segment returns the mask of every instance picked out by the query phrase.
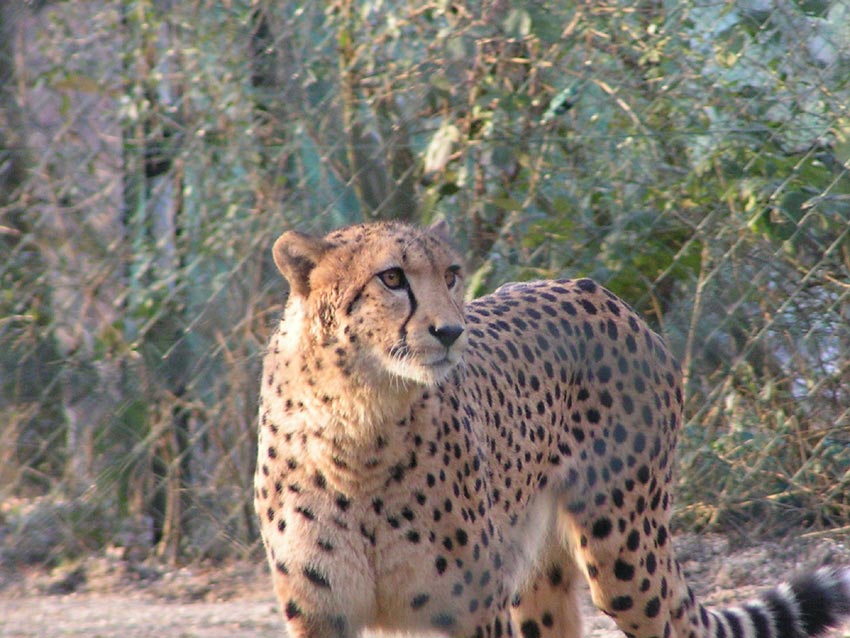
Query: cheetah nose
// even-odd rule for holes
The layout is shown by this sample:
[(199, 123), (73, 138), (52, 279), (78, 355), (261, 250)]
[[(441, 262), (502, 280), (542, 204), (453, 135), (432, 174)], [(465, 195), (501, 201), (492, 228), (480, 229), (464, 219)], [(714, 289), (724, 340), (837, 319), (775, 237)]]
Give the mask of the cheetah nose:
[(443, 346), (447, 348), (451, 347), (464, 331), (464, 327), (457, 325), (449, 325), (440, 327), (430, 326), (429, 329), (429, 333), (437, 339)]

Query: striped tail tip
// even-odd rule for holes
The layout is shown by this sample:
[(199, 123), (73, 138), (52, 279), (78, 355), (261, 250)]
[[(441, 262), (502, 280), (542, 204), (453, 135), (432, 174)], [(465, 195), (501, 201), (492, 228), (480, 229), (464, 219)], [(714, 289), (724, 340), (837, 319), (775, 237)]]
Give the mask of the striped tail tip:
[(802, 575), (767, 592), (757, 600), (739, 607), (722, 610), (717, 615), (718, 624), (715, 631), (715, 638), (814, 638), (842, 625), (850, 616), (850, 568), (824, 568)]
[(822, 568), (810, 574), (798, 577), (789, 584), (789, 588), (795, 596), (799, 609), (799, 627), (802, 631), (799, 636), (817, 636), (829, 629), (840, 626), (850, 615), (850, 569)]

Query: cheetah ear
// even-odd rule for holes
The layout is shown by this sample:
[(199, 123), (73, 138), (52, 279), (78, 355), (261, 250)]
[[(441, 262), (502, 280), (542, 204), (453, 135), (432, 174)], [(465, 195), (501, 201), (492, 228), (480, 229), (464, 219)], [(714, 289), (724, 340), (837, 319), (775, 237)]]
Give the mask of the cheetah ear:
[(302, 297), (308, 297), (310, 290), (310, 274), (330, 245), (322, 239), (294, 231), (284, 232), (275, 242), (272, 251), (275, 264), (281, 273), (290, 284), (291, 292)]
[(451, 243), (450, 229), (447, 221), (443, 218), (441, 218), (431, 224), (428, 230), (431, 234), (435, 235), (448, 243)]

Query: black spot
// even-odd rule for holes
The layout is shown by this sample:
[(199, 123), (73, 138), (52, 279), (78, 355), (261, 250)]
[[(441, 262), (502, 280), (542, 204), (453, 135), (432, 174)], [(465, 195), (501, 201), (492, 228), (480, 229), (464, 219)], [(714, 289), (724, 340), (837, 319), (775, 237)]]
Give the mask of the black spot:
[(468, 536), (466, 531), (462, 529), (457, 529), (455, 533), (455, 537), (457, 542), (460, 546), (465, 546), (468, 541)]
[(611, 491), (612, 500), (617, 507), (622, 507), (624, 503), (624, 496), (623, 492), (618, 488), (616, 488)]
[(646, 617), (650, 618), (654, 618), (659, 614), (660, 610), (660, 599), (656, 596), (651, 599), (646, 603), (644, 612)]
[(569, 512), (576, 515), (580, 514), (584, 512), (586, 508), (586, 502), (583, 500), (575, 500), (567, 503), (566, 507)]
[(369, 540), (371, 545), (374, 546), (376, 545), (376, 536), (374, 532), (367, 529), (363, 523), (361, 523), (360, 528), (361, 535), (362, 535), (368, 540)]
[(645, 564), (647, 571), (650, 575), (654, 574), (657, 568), (657, 561), (654, 553), (651, 552), (646, 555)]
[(390, 475), (392, 479), (399, 483), (403, 481), (405, 470), (404, 466), (402, 464), (398, 464), (390, 468)]
[(540, 638), (540, 630), (538, 625), (536, 621), (530, 619), (522, 622), (520, 627), (522, 638)]
[(276, 569), (282, 574), (287, 575), (289, 574), (288, 566), (287, 568), (286, 564), (281, 561), (277, 561), (275, 565)]
[(341, 494), (338, 494), (335, 500), (336, 505), (340, 510), (344, 512), (349, 508), (350, 504), (350, 500), (345, 496)]
[[(595, 305), (591, 302), (582, 298), (579, 302), (587, 313), (587, 314), (592, 315), (597, 314), (597, 309)], [(585, 324), (585, 332), (588, 337), (592, 336), (592, 329), (589, 324)]]
[(420, 542), (420, 535), (417, 531), (413, 530), (409, 530), (406, 535), (408, 541), (415, 544)]
[(431, 621), (432, 626), (436, 628), (447, 629), (455, 625), (456, 620), (452, 615), (445, 613), (440, 613), (432, 616)]
[(662, 494), (660, 488), (655, 494), (652, 499), (650, 506), (651, 510), (655, 511), (659, 506)]
[(576, 281), (576, 284), (578, 288), (585, 292), (593, 294), (597, 291), (597, 286), (594, 281), (589, 279), (584, 278)]
[(601, 343), (597, 343), (594, 347), (593, 352), (593, 361), (597, 362), (601, 361), (604, 357), (604, 348)]
[(616, 612), (622, 611), (626, 611), (632, 608), (633, 604), (633, 601), (631, 597), (627, 595), (619, 596), (612, 599), (611, 606), (612, 610)]
[(305, 566), (303, 570), (303, 574), (311, 583), (319, 587), (326, 588), (330, 588), (330, 584), (326, 576), (322, 574), (315, 568), (311, 566)]
[(416, 610), (420, 609), (428, 603), (430, 596), (426, 593), (422, 593), (417, 595), (412, 599), (411, 604), (412, 609)]
[(636, 530), (632, 530), (629, 535), (627, 539), (627, 548), (631, 551), (635, 551), (639, 548), (640, 544), (640, 533)]
[[(619, 444), (623, 443), (627, 438), (627, 431), (625, 427), (622, 423), (617, 423), (614, 428), (613, 435), (614, 441)], [(605, 407), (610, 407), (609, 405)]]
[(607, 518), (600, 518), (595, 521), (592, 527), (592, 533), (595, 538), (600, 539), (606, 538), (612, 532), (612, 522)]
[(633, 579), (635, 571), (634, 566), (620, 559), (616, 559), (614, 566), (614, 575), (618, 580), (629, 581)]
[(437, 570), (438, 574), (442, 575), (445, 571), (447, 567), (447, 561), (443, 556), (438, 556), (435, 561), (435, 566)]
[(302, 506), (297, 506), (295, 509), (296, 512), (300, 514), (305, 518), (310, 521), (315, 520), (315, 515), (312, 510), (306, 507)]
[(547, 574), (550, 583), (552, 587), (557, 587), (562, 583), (563, 575), (561, 567), (558, 565), (553, 565), (549, 570)]
[(302, 611), (298, 604), (295, 601), (290, 599), (287, 603), (285, 609), (285, 613), (286, 617), (290, 620), (299, 616), (302, 614)]

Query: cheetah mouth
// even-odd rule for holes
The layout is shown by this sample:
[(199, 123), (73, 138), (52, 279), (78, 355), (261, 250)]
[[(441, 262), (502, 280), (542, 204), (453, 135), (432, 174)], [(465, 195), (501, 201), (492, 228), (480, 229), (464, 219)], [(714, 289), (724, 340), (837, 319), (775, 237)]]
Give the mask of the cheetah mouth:
[(436, 361), (425, 363), (425, 367), (435, 368), (450, 367), (455, 365), (457, 361), (455, 361), (447, 355), (445, 355)]
[(406, 342), (401, 342), (395, 344), (388, 349), (385, 361), (386, 368), (393, 374), (398, 377), (415, 381), (429, 386), (439, 382), (443, 379), (459, 364), (461, 357), (461, 351), (454, 347), (450, 348), (429, 346), (415, 346)]
[(439, 368), (447, 366), (453, 366), (457, 364), (458, 358), (457, 354), (447, 348), (443, 349), (439, 352), (434, 352), (433, 349), (418, 349), (412, 348), (407, 344), (402, 344), (391, 347), (389, 351), (390, 357), (399, 361), (405, 361), (413, 365), (418, 365), (427, 368)]

